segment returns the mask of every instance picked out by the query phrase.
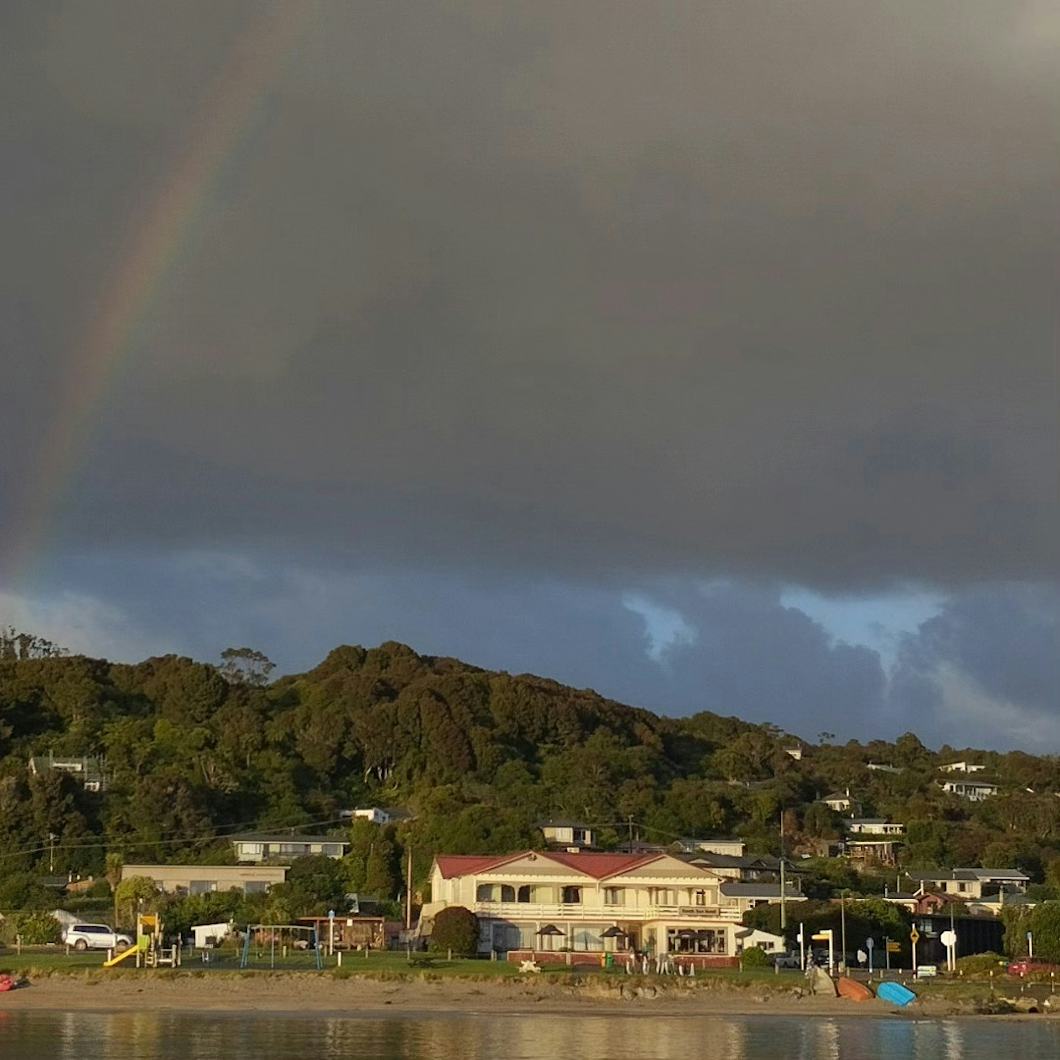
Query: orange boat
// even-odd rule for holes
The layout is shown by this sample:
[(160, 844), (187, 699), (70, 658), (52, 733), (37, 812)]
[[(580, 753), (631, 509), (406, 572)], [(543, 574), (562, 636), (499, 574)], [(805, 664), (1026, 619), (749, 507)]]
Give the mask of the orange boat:
[(0, 992), (6, 992), (15, 988), (16, 984), (15, 980), (8, 975), (2, 974), (0, 977)]
[(839, 977), (837, 984), (837, 991), (839, 996), (855, 1001), (864, 1001), (872, 999), (874, 996), (871, 990), (864, 984), (848, 977)]

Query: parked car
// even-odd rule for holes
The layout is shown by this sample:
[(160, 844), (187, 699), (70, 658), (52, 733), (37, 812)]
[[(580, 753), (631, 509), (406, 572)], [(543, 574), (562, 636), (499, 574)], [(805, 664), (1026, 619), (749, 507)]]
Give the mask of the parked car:
[(1027, 958), (1023, 958), (1010, 963), (1007, 968), (1008, 974), (1022, 976), (1030, 974), (1053, 973), (1060, 973), (1060, 965), (1053, 963)]
[(128, 948), (133, 944), (129, 935), (118, 932), (104, 924), (76, 923), (72, 925), (63, 932), (62, 941), (80, 952), (90, 949), (113, 949)]
[(781, 969), (786, 969), (790, 968), (797, 969), (801, 969), (801, 960), (799, 954), (793, 953), (781, 952), (773, 955), (774, 964)]

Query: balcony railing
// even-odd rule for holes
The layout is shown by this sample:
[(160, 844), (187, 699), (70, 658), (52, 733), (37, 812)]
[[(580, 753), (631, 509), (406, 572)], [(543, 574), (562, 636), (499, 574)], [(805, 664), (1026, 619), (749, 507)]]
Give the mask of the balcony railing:
[(569, 903), (555, 904), (483, 901), (475, 903), (474, 911), (476, 915), (519, 920), (558, 920), (599, 919), (617, 921), (644, 921), (658, 919), (687, 919), (741, 922), (741, 911), (735, 906), (692, 906), (664, 905), (633, 906)]

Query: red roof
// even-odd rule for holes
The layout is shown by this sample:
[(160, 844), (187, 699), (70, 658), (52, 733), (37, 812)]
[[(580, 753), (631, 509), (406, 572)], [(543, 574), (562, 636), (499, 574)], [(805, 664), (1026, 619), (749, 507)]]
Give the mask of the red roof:
[(481, 856), (473, 855), (439, 855), (435, 858), (442, 875), (446, 879), (475, 873), (507, 859), (494, 855)]
[(637, 854), (599, 853), (582, 853), (548, 852), (545, 856), (554, 860), (565, 866), (582, 872), (596, 879), (601, 879), (619, 874), (631, 868), (652, 862), (662, 856), (658, 853)]
[(632, 868), (649, 863), (664, 855), (657, 853), (638, 854), (539, 852), (527, 851), (521, 853), (499, 856), (453, 855), (437, 855), (436, 861), (443, 877), (447, 879), (472, 874), (499, 867), (506, 863), (532, 855), (537, 858), (545, 858), (596, 879), (602, 879), (617, 875)]

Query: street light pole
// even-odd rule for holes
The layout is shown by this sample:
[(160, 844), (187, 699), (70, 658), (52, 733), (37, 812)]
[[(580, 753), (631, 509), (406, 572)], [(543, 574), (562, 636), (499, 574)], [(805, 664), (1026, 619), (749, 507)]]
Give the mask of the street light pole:
[(841, 897), (841, 946), (842, 950), (840, 958), (840, 969), (844, 974), (846, 971), (846, 956), (847, 950), (846, 933), (845, 912), (846, 892), (844, 891)]
[(780, 922), (781, 934), (785, 931), (787, 922), (786, 915), (786, 890), (785, 867), (784, 832), (784, 809), (781, 805), (780, 816)]

